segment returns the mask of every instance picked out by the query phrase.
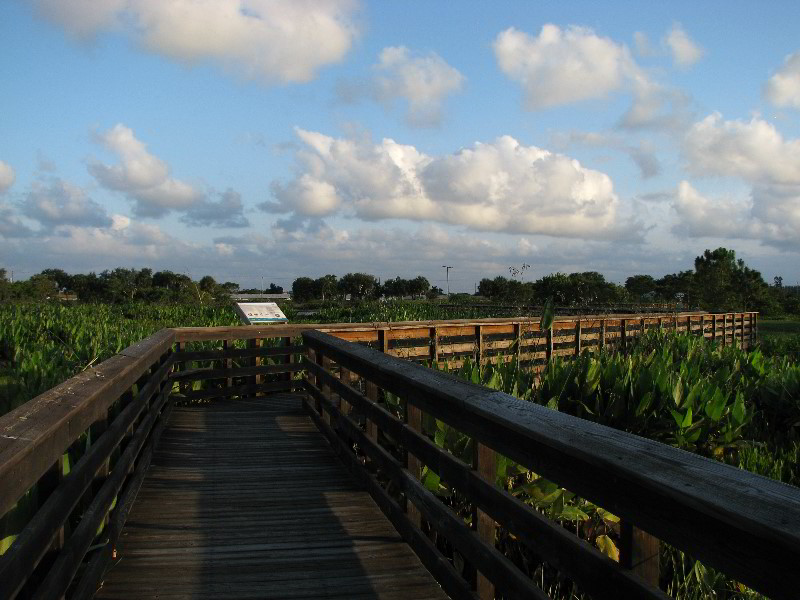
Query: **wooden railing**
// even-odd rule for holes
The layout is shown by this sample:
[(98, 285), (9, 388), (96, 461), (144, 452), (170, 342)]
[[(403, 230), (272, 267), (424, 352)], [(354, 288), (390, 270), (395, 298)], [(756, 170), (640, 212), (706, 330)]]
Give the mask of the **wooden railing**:
[[(305, 405), (321, 430), (450, 596), (493, 598), (496, 590), (504, 597), (545, 598), (542, 591), (495, 547), (496, 525), (504, 529), (595, 598), (665, 598), (637, 563), (634, 550), (642, 537), (654, 536), (772, 598), (796, 598), (797, 584), (792, 575), (800, 562), (800, 490), (700, 456), (535, 405), (319, 332), (309, 331), (302, 335), (308, 349), (306, 387), (310, 397)], [(497, 453), (508, 458), (622, 518), (620, 563), (615, 561), (495, 485)], [(430, 415), (472, 438), (475, 447), (470, 465), (435, 444), (422, 424)], [(472, 528), (419, 481), (424, 465), (475, 506)], [(477, 593), (430, 540), (431, 529), (444, 537), (478, 571)], [(399, 398), (404, 408), (400, 417), (379, 401), (387, 391)], [(387, 492), (387, 479), (400, 496)]]
[[(212, 401), (223, 397), (252, 397), (304, 387), (301, 376), (307, 367), (314, 376), (319, 369), (301, 361), (307, 349), (301, 337), (315, 330), (327, 331), (341, 339), (358, 342), (347, 347), (361, 352), (373, 348), (386, 356), (456, 366), (467, 357), (485, 363), (517, 357), (523, 365), (540, 370), (552, 356), (565, 356), (603, 347), (624, 347), (630, 338), (653, 328), (692, 332), (723, 343), (748, 345), (756, 339), (757, 313), (715, 315), (689, 314), (656, 316), (627, 315), (557, 318), (551, 331), (541, 331), (538, 318), (492, 319), (364, 324), (300, 325), (273, 327), (223, 327), (165, 329), (0, 417), (0, 534), (18, 534), (10, 548), (0, 556), (0, 598), (20, 597), (61, 598), (67, 589), (71, 598), (90, 597), (112, 556), (115, 544), (148, 466), (155, 445), (174, 402)], [(366, 378), (364, 393), (375, 401), (382, 381)], [(378, 423), (387, 432), (394, 426), (374, 415), (366, 432), (374, 434)], [(437, 569), (444, 573), (449, 568), (440, 559)], [(409, 414), (415, 419), (415, 406), (412, 402)], [(420, 448), (420, 459), (428, 457)]]
[[(168, 380), (173, 363), (173, 331), (164, 330), (35, 398), (0, 418), (0, 516), (24, 524), (9, 550), (0, 557), (0, 598), (11, 598), (21, 591), (24, 598), (62, 598), (71, 585), (74, 597), (92, 597), (96, 583), (109, 561), (126, 517), (145, 474), (156, 443), (171, 409)], [(78, 581), (72, 581), (83, 563), (85, 567)]]
[(539, 372), (553, 356), (572, 356), (581, 354), (582, 350), (624, 349), (630, 340), (644, 332), (659, 330), (697, 335), (724, 345), (738, 344), (746, 349), (756, 342), (758, 312), (718, 314), (688, 313), (668, 315), (640, 315), (556, 317), (552, 329), (541, 329), (539, 318), (494, 319), (393, 323), (342, 327), (338, 325), (312, 327), (341, 338), (367, 345), (387, 354), (418, 362), (445, 364), (457, 368), (467, 356), (480, 363), (508, 361), (516, 357), (522, 367)]

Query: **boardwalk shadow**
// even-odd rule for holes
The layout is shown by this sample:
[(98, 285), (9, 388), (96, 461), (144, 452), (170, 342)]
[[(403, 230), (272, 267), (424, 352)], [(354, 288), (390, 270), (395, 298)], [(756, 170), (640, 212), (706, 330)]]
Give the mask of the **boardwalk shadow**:
[(159, 444), (158, 451), (124, 531), (120, 546), (121, 559), (108, 574), (99, 598), (314, 598), (445, 597), (365, 492), (358, 488), (305, 414), (297, 396), (284, 395), (246, 400), (231, 400), (177, 409)]

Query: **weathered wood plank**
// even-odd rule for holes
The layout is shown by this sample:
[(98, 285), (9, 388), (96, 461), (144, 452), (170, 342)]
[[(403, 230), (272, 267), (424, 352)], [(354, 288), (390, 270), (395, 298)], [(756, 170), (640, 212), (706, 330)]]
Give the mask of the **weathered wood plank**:
[(176, 407), (120, 538), (118, 557), (95, 598), (384, 598), (447, 598), (439, 586), (365, 492), (354, 483), (302, 409), (300, 396), (280, 395), (265, 401), (240, 400), (222, 401), (200, 407)]

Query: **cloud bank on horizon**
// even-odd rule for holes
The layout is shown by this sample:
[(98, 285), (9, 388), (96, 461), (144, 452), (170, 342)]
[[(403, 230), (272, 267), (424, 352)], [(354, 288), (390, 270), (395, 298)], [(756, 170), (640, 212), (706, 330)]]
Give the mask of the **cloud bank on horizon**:
[[(510, 264), (535, 261), (540, 276), (550, 271), (599, 270), (613, 278), (643, 272), (658, 274), (685, 267), (706, 247), (733, 246), (767, 274), (800, 277), (800, 48), (792, 35), (792, 18), (774, 18), (770, 48), (751, 35), (742, 51), (750, 60), (738, 74), (733, 43), (719, 36), (711, 12), (697, 16), (689, 4), (660, 9), (646, 24), (629, 15), (593, 13), (582, 24), (554, 9), (539, 22), (514, 10), (464, 7), (471, 29), (445, 19), (446, 7), (404, 8), (348, 0), (88, 0), (26, 0), (0, 8), (0, 48), (24, 35), (35, 50), (19, 58), (20, 73), (29, 73), (4, 112), (12, 117), (0, 125), (0, 262), (32, 274), (51, 265), (77, 270), (150, 265), (244, 281), (269, 263), (273, 278), (364, 270), (385, 276), (425, 274), (435, 281), (442, 260), (462, 259), (465, 279), (505, 273)], [(732, 14), (733, 28), (747, 16)], [(58, 51), (60, 64), (48, 61)]]

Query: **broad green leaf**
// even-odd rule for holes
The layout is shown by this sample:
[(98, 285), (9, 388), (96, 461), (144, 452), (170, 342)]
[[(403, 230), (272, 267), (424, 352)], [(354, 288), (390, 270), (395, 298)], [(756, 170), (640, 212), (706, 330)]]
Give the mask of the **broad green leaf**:
[(601, 508), (597, 508), (597, 514), (605, 521), (613, 523), (619, 523), (619, 517)]
[(595, 542), (599, 550), (605, 554), (614, 561), (619, 562), (619, 550), (610, 538), (606, 535), (601, 535), (596, 538)]
[(692, 409), (693, 408), (689, 407), (680, 426), (682, 428), (686, 428), (691, 426), (692, 422)]
[(550, 506), (549, 513), (549, 517), (556, 519), (560, 518), (563, 511), (565, 507), (564, 503), (563, 490), (559, 490), (559, 492)]
[(746, 414), (746, 410), (744, 402), (743, 394), (740, 392), (738, 392), (733, 406), (732, 413), (731, 413), (735, 421), (739, 424), (743, 424), (745, 419)]
[(680, 407), (682, 403), (683, 395), (683, 387), (681, 377), (678, 377), (673, 387), (672, 392), (672, 396), (676, 407)]
[(584, 521), (589, 519), (589, 515), (584, 512), (577, 507), (573, 505), (565, 505), (561, 511), (560, 518), (570, 521)]
[(652, 392), (648, 392), (643, 395), (635, 412), (635, 416), (641, 416), (644, 412), (648, 410), (652, 402), (653, 397)]
[(545, 302), (540, 322), (541, 330), (543, 331), (552, 329), (552, 326), (555, 314), (554, 313), (554, 305), (552, 297)]
[(422, 482), (425, 487), (432, 492), (437, 493), (440, 488), (440, 477), (437, 473), (426, 467), (422, 477)]

